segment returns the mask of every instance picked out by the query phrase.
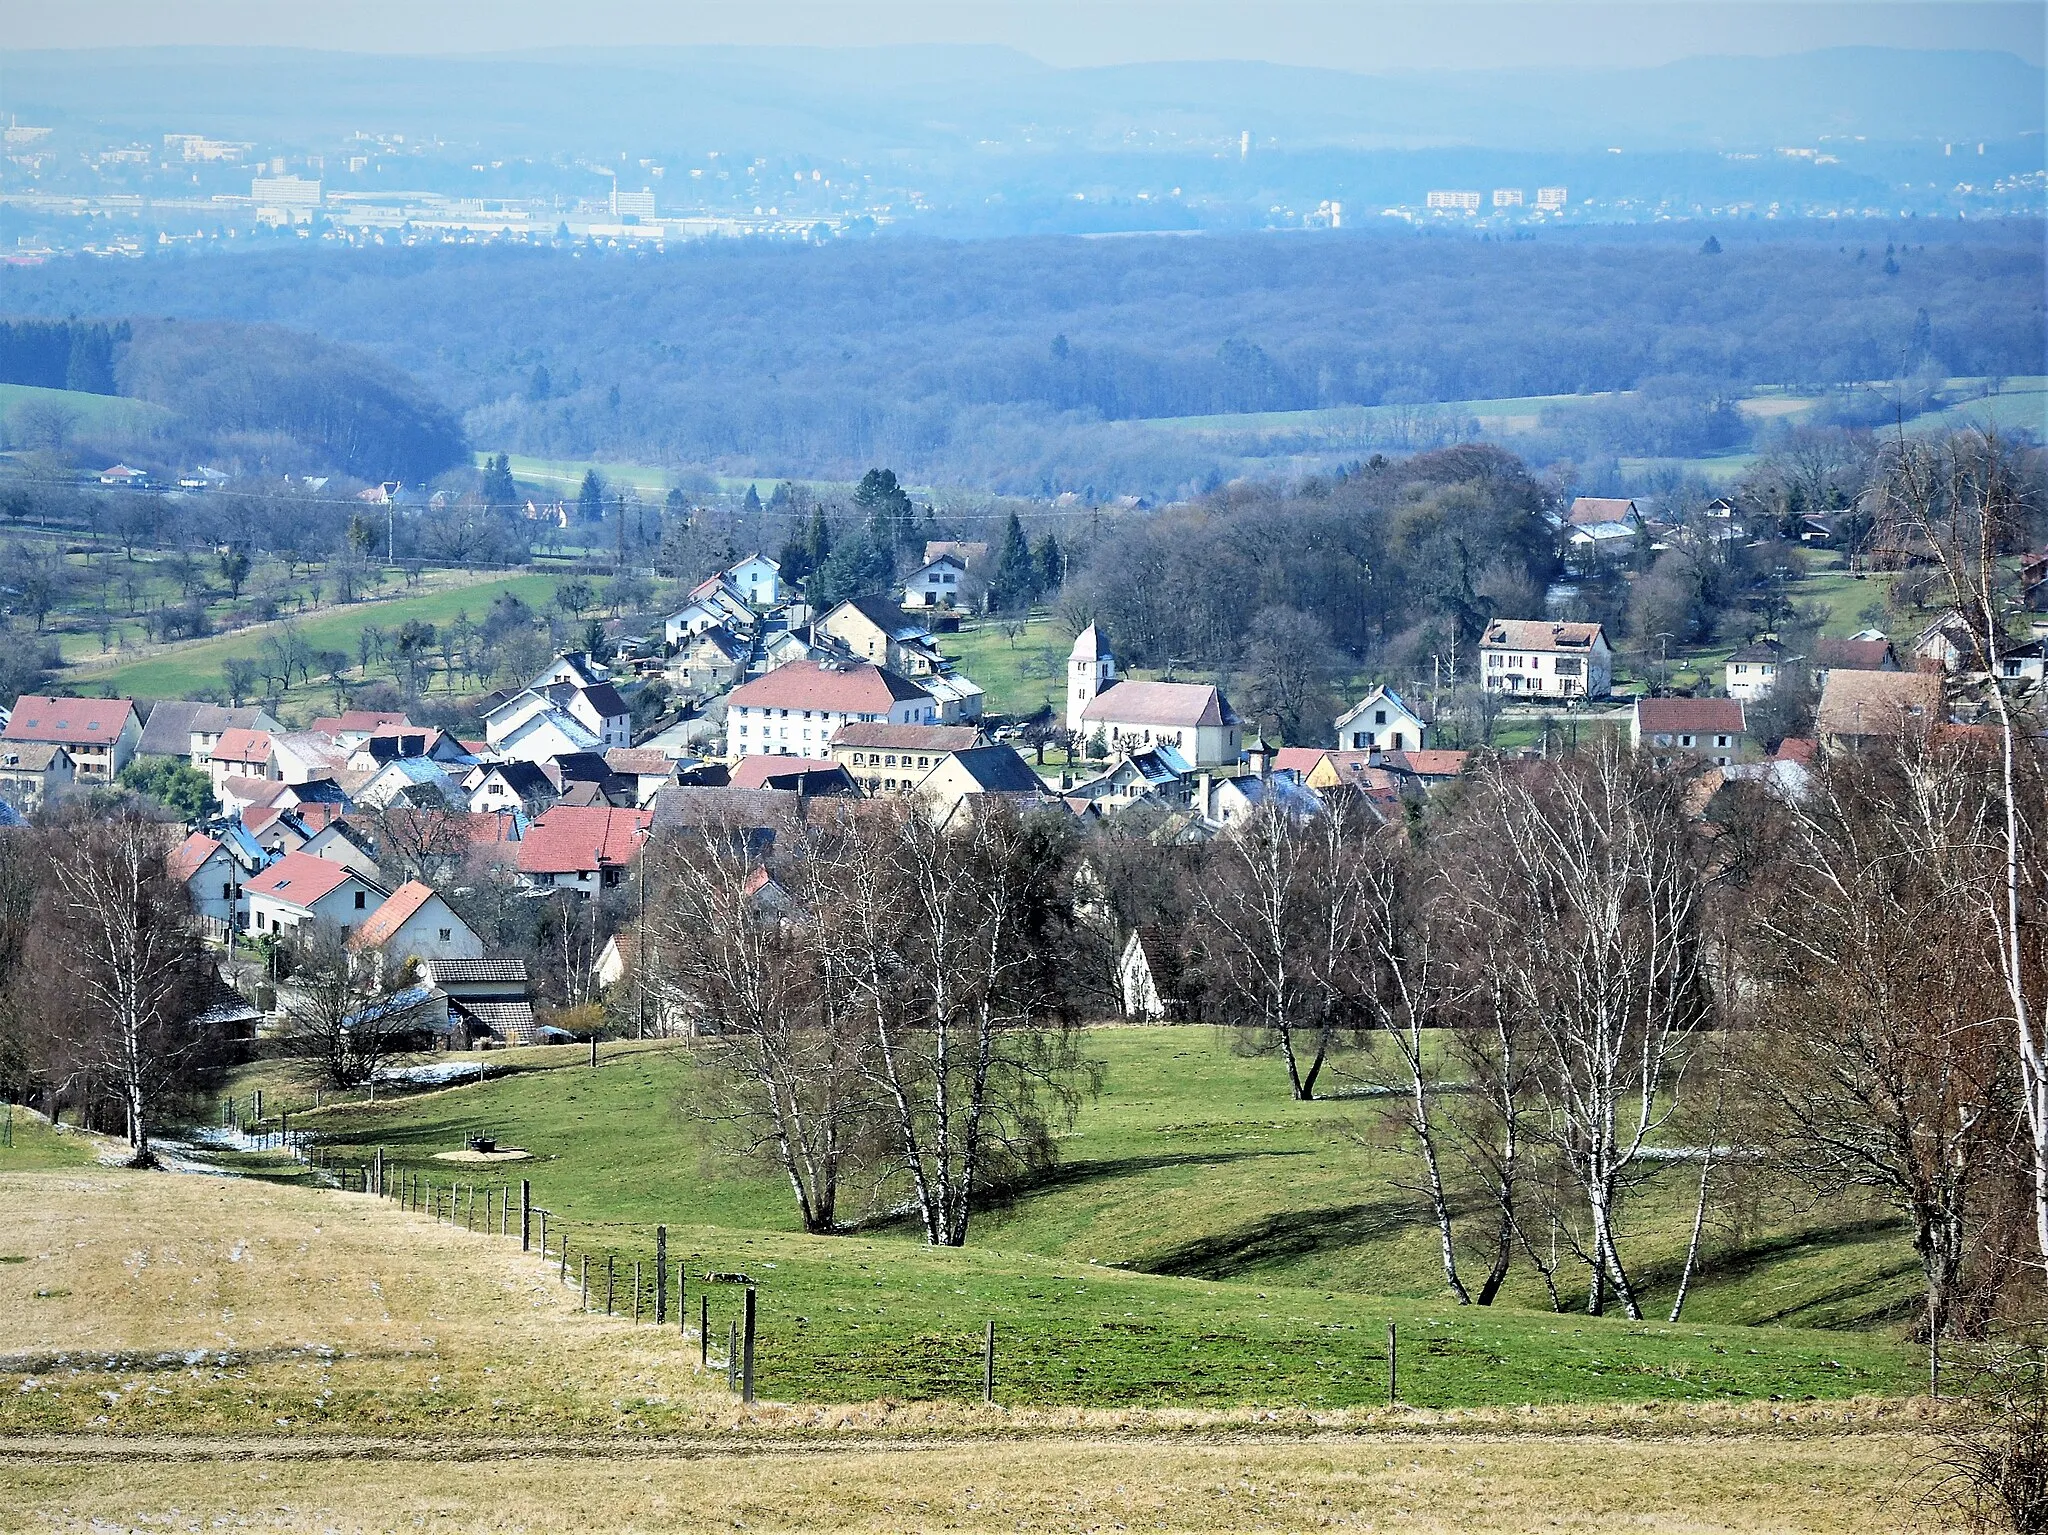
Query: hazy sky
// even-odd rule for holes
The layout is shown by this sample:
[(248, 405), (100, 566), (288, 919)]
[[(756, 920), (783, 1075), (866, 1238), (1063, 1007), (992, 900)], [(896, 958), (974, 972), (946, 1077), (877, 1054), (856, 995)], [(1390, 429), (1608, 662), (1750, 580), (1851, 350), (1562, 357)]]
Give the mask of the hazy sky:
[(1643, 65), (1699, 54), (1773, 54), (1844, 45), (2005, 49), (2040, 65), (2048, 35), (2048, 5), (1967, 0), (1779, 0), (1615, 0), (1602, 4), (1555, 4), (1540, 0), (1425, 4), (1364, 0), (747, 0), (349, 0), (335, 5), (288, 0), (15, 0), (6, 28), (12, 47), (91, 47), (175, 44), (252, 44), (386, 52), (478, 52), (565, 46), (641, 46), (701, 43), (848, 45), (915, 42), (1004, 43), (1061, 66), (1166, 59), (1259, 59), (1370, 71), (1420, 68)]

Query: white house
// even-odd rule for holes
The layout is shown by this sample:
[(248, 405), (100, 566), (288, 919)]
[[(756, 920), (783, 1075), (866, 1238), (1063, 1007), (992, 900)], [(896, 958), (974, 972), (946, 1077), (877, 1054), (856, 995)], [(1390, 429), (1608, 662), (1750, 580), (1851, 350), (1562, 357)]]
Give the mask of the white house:
[(478, 767), (466, 780), (469, 808), (473, 814), (501, 811), (521, 811), (530, 816), (536, 815), (559, 797), (560, 790), (536, 762), (514, 759)]
[(547, 761), (566, 753), (602, 751), (604, 745), (597, 733), (546, 692), (528, 688), (494, 706), (484, 717), (487, 744), (501, 757), (532, 762)]
[(334, 778), (345, 769), (351, 747), (342, 744), (335, 738), (321, 731), (305, 731), (271, 737), (273, 777), (286, 784), (301, 784), (315, 779)]
[(299, 851), (286, 853), (244, 886), (252, 930), (257, 933), (288, 933), (311, 922), (330, 922), (346, 933), (368, 920), (388, 894), (383, 887), (344, 864)]
[(297, 849), (307, 855), (338, 863), (369, 880), (379, 879), (380, 871), (374, 853), (365, 834), (352, 829), (345, 818), (336, 818), (308, 835)]
[(350, 947), (362, 953), (377, 952), (398, 963), (407, 960), (472, 960), (484, 958), (484, 942), (431, 887), (417, 880), (400, 885), (350, 937)]
[(902, 606), (907, 609), (950, 608), (965, 606), (961, 599), (962, 587), (967, 575), (967, 563), (957, 555), (948, 552), (929, 562), (906, 579)]
[(782, 666), (734, 690), (727, 698), (726, 754), (731, 760), (750, 755), (773, 754), (823, 758), (838, 727), (851, 723), (938, 724), (938, 707), (928, 690), (894, 672), (864, 663), (801, 661)]
[(1118, 963), (1119, 986), (1125, 1016), (1138, 1021), (1155, 1022), (1181, 1017), (1186, 1007), (1180, 984), (1181, 968), (1177, 954), (1158, 928), (1142, 924), (1133, 930)]
[(244, 915), (242, 901), (243, 869), (219, 839), (194, 832), (167, 858), (167, 871), (172, 879), (186, 888), (194, 911), (212, 936), (224, 937), (240, 928)]
[(1632, 718), (1631, 741), (1636, 750), (1649, 750), (1660, 767), (1684, 757), (1695, 757), (1723, 767), (1735, 763), (1742, 753), (1746, 729), (1743, 703), (1737, 699), (1647, 698), (1637, 700)]
[(1486, 690), (1548, 698), (1607, 697), (1611, 688), (1612, 652), (1598, 623), (1568, 623), (1545, 620), (1496, 620), (1489, 625), (1480, 643), (1480, 669)]
[(668, 617), (664, 624), (668, 644), (674, 645), (715, 625), (722, 625), (737, 632), (751, 632), (755, 625), (755, 614), (744, 592), (734, 586), (723, 572), (702, 582), (689, 593), (684, 607)]
[(1724, 690), (1731, 699), (1748, 702), (1769, 698), (1774, 692), (1780, 670), (1786, 663), (1789, 654), (1784, 646), (1774, 639), (1764, 638), (1743, 646), (1732, 653), (1724, 669)]
[(1335, 733), (1338, 749), (1348, 751), (1406, 751), (1426, 748), (1428, 723), (1421, 714), (1409, 706), (1390, 688), (1378, 686), (1335, 720)]
[(243, 777), (279, 781), (281, 776), (273, 761), (273, 737), (266, 731), (242, 728), (232, 728), (223, 732), (215, 741), (209, 755), (207, 769), (214, 792), (218, 796), (229, 778)]
[(759, 608), (773, 607), (782, 600), (779, 563), (757, 552), (728, 568), (724, 574), (727, 581), (751, 606)]
[(466, 804), (466, 797), (454, 779), (441, 764), (428, 757), (402, 757), (386, 762), (355, 790), (353, 797), (359, 805), (377, 809), (400, 803), (429, 808), (453, 807)]

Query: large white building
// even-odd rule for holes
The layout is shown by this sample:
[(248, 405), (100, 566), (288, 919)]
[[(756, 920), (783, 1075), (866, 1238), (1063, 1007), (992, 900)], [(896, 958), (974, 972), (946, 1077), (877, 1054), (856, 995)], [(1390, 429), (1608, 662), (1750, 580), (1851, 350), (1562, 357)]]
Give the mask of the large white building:
[(1612, 655), (1600, 624), (1555, 622), (1544, 620), (1495, 620), (1481, 639), (1479, 661), (1484, 687), (1490, 691), (1557, 699), (1606, 697), (1611, 689)]
[(930, 725), (939, 723), (939, 707), (929, 691), (902, 675), (864, 662), (798, 661), (780, 667), (734, 690), (727, 698), (726, 754), (729, 759), (770, 754), (825, 759), (835, 732), (846, 724)]

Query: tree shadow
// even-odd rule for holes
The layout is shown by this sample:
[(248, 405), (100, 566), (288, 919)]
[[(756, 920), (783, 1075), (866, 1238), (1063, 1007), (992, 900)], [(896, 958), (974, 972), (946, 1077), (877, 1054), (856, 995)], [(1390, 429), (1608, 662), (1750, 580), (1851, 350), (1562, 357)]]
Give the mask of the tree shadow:
[(1412, 1202), (1391, 1200), (1277, 1213), (1229, 1230), (1194, 1239), (1140, 1262), (1135, 1266), (1149, 1273), (1219, 1280), (1234, 1278), (1255, 1270), (1285, 1266), (1319, 1254), (1358, 1246), (1374, 1239), (1394, 1236), (1414, 1223), (1415, 1214)]
[[(1766, 1272), (1810, 1250), (1823, 1253), (1898, 1237), (1903, 1227), (1893, 1218), (1875, 1217), (1756, 1238), (1739, 1247), (1704, 1252), (1693, 1283), (1698, 1289), (1728, 1285), (1751, 1294), (1750, 1281), (1761, 1279)], [(1896, 1278), (1917, 1274), (1917, 1263), (1910, 1257), (1857, 1273), (1829, 1287), (1802, 1290), (1786, 1305), (1744, 1317), (1746, 1325), (1803, 1325), (1855, 1329), (1896, 1320), (1914, 1309), (1914, 1301), (1881, 1298), (1873, 1293)], [(1682, 1266), (1682, 1254), (1644, 1264), (1635, 1276), (1644, 1288), (1675, 1289)], [(1812, 1321), (1814, 1313), (1849, 1307), (1847, 1314), (1823, 1324)]]

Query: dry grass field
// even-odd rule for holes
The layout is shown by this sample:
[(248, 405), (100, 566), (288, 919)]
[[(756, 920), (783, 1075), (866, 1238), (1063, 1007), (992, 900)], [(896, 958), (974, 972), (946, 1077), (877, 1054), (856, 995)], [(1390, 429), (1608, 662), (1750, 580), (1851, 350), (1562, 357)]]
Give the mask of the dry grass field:
[(573, 1293), (515, 1248), (354, 1195), (248, 1181), (80, 1167), (0, 1175), (0, 1530), (1105, 1529), (1249, 1530), (1876, 1531), (1925, 1528), (1908, 1473), (1924, 1442), (1913, 1405), (1892, 1401), (1611, 1406), (1513, 1411), (1004, 1411), (959, 1404), (742, 1404), (696, 1367), (696, 1341), (578, 1311)]

